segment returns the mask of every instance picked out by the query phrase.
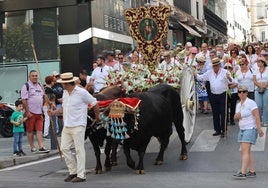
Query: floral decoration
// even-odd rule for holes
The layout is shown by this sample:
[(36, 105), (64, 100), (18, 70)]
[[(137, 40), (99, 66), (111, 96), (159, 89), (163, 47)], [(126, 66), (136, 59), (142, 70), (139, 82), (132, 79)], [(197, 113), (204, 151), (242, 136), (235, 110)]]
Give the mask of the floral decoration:
[(174, 67), (170, 70), (166, 71), (157, 69), (155, 71), (151, 72), (149, 70), (147, 66), (147, 65), (140, 64), (135, 67), (135, 68), (122, 72), (117, 72), (111, 71), (108, 76), (106, 80), (107, 87), (108, 86), (117, 85), (123, 88), (123, 90), (127, 93), (136, 92), (140, 92), (145, 91), (154, 86), (161, 83), (165, 83), (170, 85), (174, 87), (175, 88), (179, 88), (180, 86), (180, 78), (182, 74), (182, 70), (178, 67)]

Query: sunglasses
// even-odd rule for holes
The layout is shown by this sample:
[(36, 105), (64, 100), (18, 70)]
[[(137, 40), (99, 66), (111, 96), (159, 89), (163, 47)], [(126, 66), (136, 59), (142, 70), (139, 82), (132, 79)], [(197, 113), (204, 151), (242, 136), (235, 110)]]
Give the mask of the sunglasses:
[(119, 57), (118, 59), (124, 59), (120, 57)]
[(242, 90), (244, 91), (240, 90), (239, 89), (238, 93), (247, 93), (249, 91)]
[(228, 66), (223, 68), (227, 69), (232, 69), (232, 67)]
[(246, 65), (244, 64), (238, 64), (241, 66)]

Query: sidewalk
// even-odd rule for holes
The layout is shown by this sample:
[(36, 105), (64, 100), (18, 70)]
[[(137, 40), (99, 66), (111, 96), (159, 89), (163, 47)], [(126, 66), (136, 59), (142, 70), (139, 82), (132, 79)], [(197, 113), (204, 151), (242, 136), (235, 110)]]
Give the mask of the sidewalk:
[[(51, 150), (51, 143), (50, 139), (43, 139), (44, 143), (44, 147), (45, 147), (51, 151), (48, 153), (43, 154), (37, 153), (33, 153), (30, 151), (30, 147), (28, 143), (27, 138), (25, 135), (23, 138), (22, 148), (23, 150), (26, 154), (26, 156), (14, 157), (13, 156), (13, 137), (7, 138), (0, 137), (0, 169), (21, 164), (30, 162), (49, 157), (49, 156), (56, 155), (58, 154), (58, 150)], [(37, 139), (36, 141), (36, 136), (34, 136), (35, 146), (37, 148), (38, 148)], [(58, 137), (59, 143), (60, 141), (60, 137)]]

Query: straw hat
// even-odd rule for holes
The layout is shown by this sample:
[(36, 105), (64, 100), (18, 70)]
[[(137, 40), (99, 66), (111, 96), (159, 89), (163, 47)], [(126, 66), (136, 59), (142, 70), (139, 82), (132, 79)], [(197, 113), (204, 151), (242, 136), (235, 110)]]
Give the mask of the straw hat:
[(53, 71), (52, 75), (55, 76), (57, 76), (61, 74), (56, 71)]
[(243, 85), (239, 85), (237, 88), (239, 89), (237, 90), (244, 91), (248, 91), (248, 88), (247, 87)]
[(190, 47), (192, 47), (192, 43), (191, 42), (187, 42), (185, 45), (185, 46)]
[(259, 57), (258, 56), (257, 61), (261, 61), (266, 65), (267, 65), (267, 61), (266, 61), (265, 57)]
[(212, 62), (212, 66), (217, 65), (221, 63), (219, 58), (217, 57), (215, 58), (213, 58), (211, 62)]
[(169, 51), (165, 51), (161, 54), (165, 57), (166, 56), (171, 56), (171, 52)]
[(58, 83), (68, 83), (73, 82), (79, 79), (78, 77), (74, 77), (72, 72), (65, 72), (67, 73), (63, 73), (59, 76), (61, 76), (61, 79), (57, 80)]
[(224, 66), (224, 68), (228, 68), (229, 67), (233, 68), (232, 64), (230, 63), (226, 63)]
[(198, 63), (199, 62), (205, 62), (206, 60), (205, 56), (201, 55), (197, 58)]

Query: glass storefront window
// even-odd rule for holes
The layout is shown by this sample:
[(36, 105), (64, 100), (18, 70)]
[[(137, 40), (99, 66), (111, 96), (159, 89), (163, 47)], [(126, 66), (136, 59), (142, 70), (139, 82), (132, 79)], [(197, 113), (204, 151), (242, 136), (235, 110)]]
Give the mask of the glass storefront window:
[(3, 25), (3, 63), (7, 64), (13, 62), (20, 63), (18, 62), (32, 61), (34, 60), (33, 49), (33, 45), (35, 50), (38, 60), (46, 60), (59, 59), (59, 51), (57, 35), (58, 26), (57, 15), (57, 8), (50, 8), (48, 9), (40, 9), (20, 11), (8, 12), (5, 13), (5, 21)]
[[(94, 58), (96, 58), (101, 55), (103, 55), (105, 56), (108, 51), (111, 51), (116, 52), (114, 51), (118, 49), (124, 54), (128, 54), (130, 53), (132, 49), (132, 45), (124, 43), (108, 40), (98, 38), (94, 37), (93, 39), (93, 43), (94, 49), (93, 47), (94, 52), (93, 53), (96, 57)], [(109, 47), (109, 49), (106, 48)]]

